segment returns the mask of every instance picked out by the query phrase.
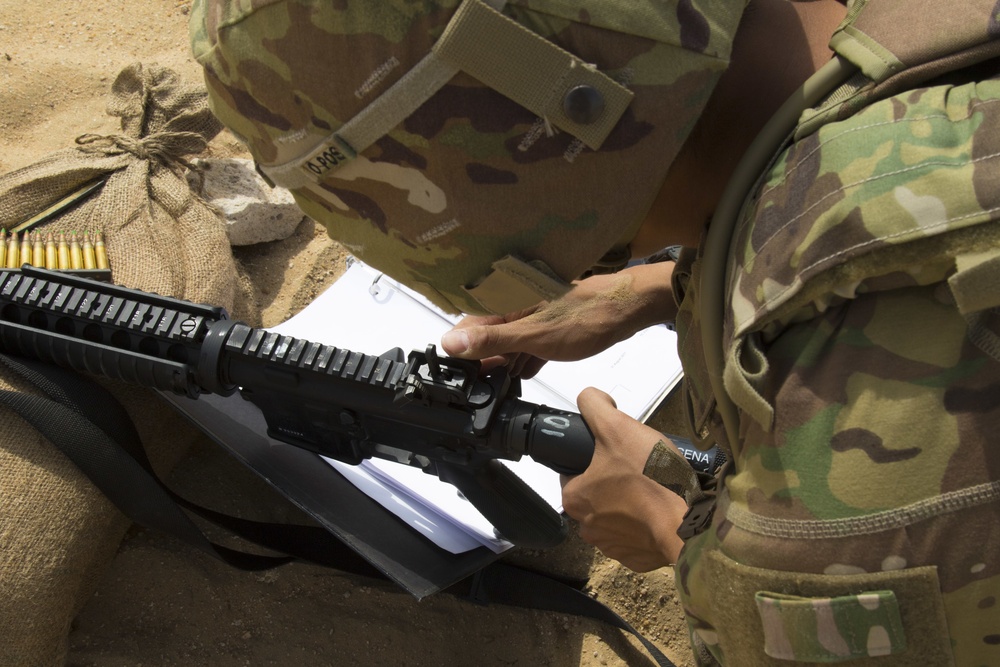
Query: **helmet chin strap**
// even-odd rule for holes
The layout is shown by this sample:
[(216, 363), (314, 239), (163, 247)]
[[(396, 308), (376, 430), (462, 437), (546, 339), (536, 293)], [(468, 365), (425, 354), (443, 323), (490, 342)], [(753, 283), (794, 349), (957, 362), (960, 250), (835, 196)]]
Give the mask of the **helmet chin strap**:
[(737, 407), (726, 390), (724, 376), (726, 352), (723, 348), (723, 325), (727, 293), (728, 259), (735, 227), (747, 196), (774, 156), (775, 147), (783, 144), (791, 135), (797, 125), (802, 112), (818, 103), (856, 72), (856, 67), (836, 55), (812, 76), (783, 104), (755, 138), (738, 164), (721, 197), (707, 232), (702, 264), (700, 291), (700, 314), (704, 355), (713, 394), (724, 424), (729, 447), (738, 442), (739, 422)]

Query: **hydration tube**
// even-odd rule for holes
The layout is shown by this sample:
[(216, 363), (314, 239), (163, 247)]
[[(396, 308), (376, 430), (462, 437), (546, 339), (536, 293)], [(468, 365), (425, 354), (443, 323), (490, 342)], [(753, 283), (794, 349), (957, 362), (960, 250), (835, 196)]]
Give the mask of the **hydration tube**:
[(702, 342), (711, 387), (731, 448), (738, 442), (739, 422), (737, 408), (725, 389), (723, 378), (725, 355), (723, 348), (723, 327), (726, 294), (727, 260), (738, 217), (748, 194), (767, 165), (774, 156), (775, 147), (780, 145), (789, 137), (796, 126), (803, 111), (815, 105), (855, 73), (857, 68), (839, 56), (835, 56), (813, 75), (779, 108), (753, 141), (736, 167), (723, 192), (707, 233), (700, 282)]

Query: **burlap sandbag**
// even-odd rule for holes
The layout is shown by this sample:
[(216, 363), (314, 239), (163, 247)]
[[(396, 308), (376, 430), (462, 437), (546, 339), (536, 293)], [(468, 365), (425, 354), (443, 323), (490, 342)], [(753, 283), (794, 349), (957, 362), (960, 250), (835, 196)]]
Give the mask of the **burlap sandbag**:
[[(101, 188), (39, 227), (46, 232), (104, 232), (114, 283), (243, 312), (250, 300), (238, 275), (222, 220), (193, 193), (186, 182), (187, 158), (201, 152), (221, 128), (208, 110), (203, 89), (182, 84), (171, 70), (137, 64), (122, 70), (112, 86), (107, 113), (121, 118), (121, 135), (77, 137), (75, 146), (50, 154), (32, 165), (0, 177), (0, 225), (8, 230), (96, 179), (107, 179)], [(0, 638), (0, 665), (54, 665), (63, 663), (71, 620), (93, 592), (102, 571), (108, 565), (129, 523), (53, 445), (9, 410), (0, 408)], [(106, 383), (125, 405), (138, 427), (155, 466), (162, 472), (169, 470), (199, 434), (149, 391)], [(5, 371), (0, 374), (0, 389), (25, 389)], [(67, 129), (67, 145), (75, 134)]]

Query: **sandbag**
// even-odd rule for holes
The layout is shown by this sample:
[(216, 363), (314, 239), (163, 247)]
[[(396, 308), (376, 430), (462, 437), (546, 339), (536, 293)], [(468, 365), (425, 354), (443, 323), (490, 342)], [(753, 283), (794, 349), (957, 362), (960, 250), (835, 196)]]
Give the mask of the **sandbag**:
[[(202, 152), (221, 127), (208, 110), (202, 88), (183, 84), (173, 71), (154, 65), (134, 64), (121, 71), (111, 87), (107, 113), (121, 118), (121, 134), (79, 136), (73, 145), (0, 177), (0, 227), (9, 230), (96, 182), (96, 189), (57, 210), (36, 228), (44, 233), (103, 233), (113, 282), (133, 288), (224, 307), (246, 319), (254, 320), (251, 296), (235, 265), (222, 219), (188, 186), (189, 158)], [(8, 409), (0, 409), (0, 600), (0, 665), (55, 665), (64, 663), (70, 622), (92, 593), (130, 524), (51, 443)], [(165, 474), (201, 435), (151, 392), (104, 381), (125, 406), (141, 433), (153, 465)], [(0, 373), (0, 389), (27, 390), (5, 370)], [(74, 132), (67, 127), (67, 143), (71, 143)]]

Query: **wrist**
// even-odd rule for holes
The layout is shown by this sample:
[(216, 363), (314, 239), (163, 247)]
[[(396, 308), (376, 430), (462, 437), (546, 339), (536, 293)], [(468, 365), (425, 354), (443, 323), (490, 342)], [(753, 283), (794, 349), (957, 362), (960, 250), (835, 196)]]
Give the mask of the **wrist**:
[(678, 312), (671, 285), (671, 279), (675, 263), (670, 260), (648, 264), (643, 264), (629, 267), (621, 271), (620, 275), (626, 275), (630, 278), (632, 291), (635, 296), (631, 318), (635, 325), (635, 331), (658, 324), (669, 324), (673, 322)]
[(681, 497), (659, 485), (650, 485), (646, 515), (647, 526), (649, 531), (648, 535), (654, 549), (662, 556), (663, 562), (659, 565), (673, 565), (677, 560), (684, 543), (677, 533), (687, 511), (687, 505)]

